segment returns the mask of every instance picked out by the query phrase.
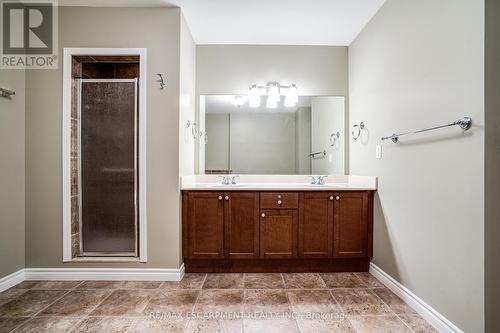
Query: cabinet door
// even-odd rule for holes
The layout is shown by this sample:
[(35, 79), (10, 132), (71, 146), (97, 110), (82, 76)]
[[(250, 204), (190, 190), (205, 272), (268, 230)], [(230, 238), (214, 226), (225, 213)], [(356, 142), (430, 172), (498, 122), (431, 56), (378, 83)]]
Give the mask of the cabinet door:
[(328, 257), (332, 257), (333, 245), (333, 193), (323, 192), (302, 192), (300, 195), (300, 212), (298, 236), (298, 251), (300, 257), (313, 257), (317, 258)]
[(223, 194), (216, 192), (202, 192), (194, 191), (187, 194), (188, 204), (187, 209), (187, 227), (188, 247), (187, 252), (188, 258), (220, 258), (224, 257), (223, 246)]
[(368, 192), (338, 192), (334, 194), (334, 257), (367, 257), (368, 239)]
[(224, 194), (225, 205), (224, 203), (225, 247), (226, 256), (233, 258), (254, 258), (259, 256), (259, 192), (228, 192)]
[(297, 257), (297, 229), (298, 215), (297, 210), (262, 210), (260, 220), (260, 253), (262, 258), (290, 258)]

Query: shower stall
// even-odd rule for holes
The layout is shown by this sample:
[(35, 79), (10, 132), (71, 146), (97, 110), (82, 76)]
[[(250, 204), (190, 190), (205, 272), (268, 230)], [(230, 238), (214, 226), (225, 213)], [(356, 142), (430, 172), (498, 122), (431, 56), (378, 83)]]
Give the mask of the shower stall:
[(76, 87), (76, 141), (77, 195), (79, 240), (78, 256), (89, 257), (106, 257), (115, 256), (138, 257), (138, 251), (138, 127), (138, 78), (128, 79), (76, 78), (75, 83)]

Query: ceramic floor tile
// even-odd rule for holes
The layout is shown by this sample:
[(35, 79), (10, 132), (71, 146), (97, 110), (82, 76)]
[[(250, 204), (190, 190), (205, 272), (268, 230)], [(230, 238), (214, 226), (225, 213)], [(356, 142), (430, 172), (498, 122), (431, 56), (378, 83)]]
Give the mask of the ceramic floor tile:
[(81, 281), (41, 281), (32, 286), (32, 289), (52, 289), (69, 290), (74, 288), (83, 282)]
[(125, 318), (103, 317), (87, 317), (80, 322), (74, 330), (73, 332), (78, 333), (95, 333), (99, 332), (114, 333), (125, 333), (130, 328), (134, 322), (132, 318)]
[(299, 327), (301, 333), (357, 333), (347, 319), (339, 320), (323, 320), (301, 319), (297, 320)]
[(410, 307), (400, 298), (390, 290), (387, 288), (375, 288), (371, 290), (378, 296), (397, 314), (418, 314)]
[(76, 289), (117, 289), (121, 286), (122, 282), (123, 281), (106, 281), (97, 280), (93, 281), (85, 281), (81, 284), (76, 287)]
[(243, 295), (243, 290), (219, 290), (221, 289), (214, 290), (204, 289), (199, 296), (195, 306), (195, 312), (202, 312), (206, 313), (215, 312), (238, 312), (242, 311)]
[(413, 333), (397, 316), (356, 316), (349, 319), (351, 323), (358, 333)]
[(35, 285), (42, 281), (36, 280), (26, 280), (14, 286), (13, 288), (24, 289), (30, 289)]
[(254, 274), (248, 273), (244, 275), (244, 289), (285, 289), (284, 281), (281, 274), (270, 273), (268, 274)]
[(326, 288), (326, 287), (323, 281), (317, 273), (287, 273), (283, 275), (285, 283), (286, 289), (317, 289)]
[(18, 327), (31, 318), (27, 317), (7, 318), (1, 318), (0, 316), (0, 333), (5, 333), (10, 332), (17, 327)]
[(163, 290), (152, 297), (148, 305), (144, 311), (144, 314), (147, 315), (153, 313), (184, 313), (191, 312), (197, 299), (200, 292), (199, 290)]
[(283, 315), (291, 312), (290, 304), (285, 290), (267, 290), (247, 289), (244, 293), (244, 313), (272, 313), (278, 315)]
[(11, 288), (9, 289), (4, 291), (0, 293), (0, 305), (6, 303), (15, 299), (29, 290), (25, 289)]
[(91, 315), (102, 316), (138, 316), (142, 315), (144, 310), (153, 294), (153, 292), (149, 290), (138, 289), (136, 290), (116, 290), (112, 292), (110, 296), (105, 299), (96, 309), (92, 311)]
[(119, 289), (156, 289), (160, 287), (162, 283), (161, 281), (122, 281), (119, 286)]
[(331, 292), (333, 296), (340, 306), (343, 312), (348, 315), (377, 315), (392, 314), (391, 310), (369, 289), (332, 289)]
[(82, 316), (87, 315), (103, 301), (112, 292), (109, 290), (73, 290), (41, 312), (38, 316)]
[(328, 288), (362, 288), (367, 286), (354, 274), (352, 273), (321, 273), (320, 275), (322, 279), (325, 283)]
[(305, 314), (310, 315), (326, 313), (332, 314), (332, 316), (341, 315), (342, 312), (329, 292), (322, 290), (288, 290), (288, 296), (294, 313), (299, 314)]
[(432, 325), (422, 318), (420, 315), (416, 314), (400, 314), (402, 315), (398, 315), (402, 321), (406, 323), (413, 331), (415, 333), (439, 333), (436, 329), (432, 327)]
[(207, 274), (203, 273), (186, 273), (181, 281), (164, 281), (160, 288), (165, 289), (201, 289), (206, 278)]
[(235, 333), (243, 333), (243, 320), (239, 319), (230, 320), (216, 319), (209, 319), (207, 320), (190, 320), (185, 331), (187, 333), (205, 333), (212, 332)]
[(0, 306), (0, 317), (25, 317), (32, 316), (39, 312), (65, 294), (68, 291), (60, 290), (30, 290), (15, 299)]
[(226, 273), (224, 274), (208, 274), (203, 285), (203, 289), (243, 289), (244, 285), (243, 278), (243, 274), (237, 273)]
[(180, 318), (176, 319), (170, 318), (155, 319), (147, 318), (142, 318), (137, 320), (127, 332), (128, 333), (182, 333), (187, 325), (188, 321), (184, 318)]
[(381, 288), (385, 287), (381, 282), (374, 277), (374, 276), (367, 272), (356, 272), (358, 273), (354, 273), (367, 287), (372, 288)]
[(64, 333), (68, 332), (78, 324), (83, 318), (65, 317), (35, 317), (19, 327), (14, 331), (17, 333)]
[(260, 333), (264, 332), (269, 333), (290, 333), (299, 332), (296, 321), (292, 319), (286, 319), (266, 320), (248, 319), (244, 319), (244, 333)]

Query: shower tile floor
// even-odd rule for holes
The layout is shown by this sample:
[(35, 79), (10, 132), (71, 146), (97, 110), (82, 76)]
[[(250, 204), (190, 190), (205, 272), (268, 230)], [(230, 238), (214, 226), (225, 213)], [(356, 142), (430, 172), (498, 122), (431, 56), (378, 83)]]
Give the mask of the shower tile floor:
[(244, 274), (192, 274), (186, 274), (181, 282), (138, 281), (25, 281), (10, 289), (0, 293), (0, 332), (142, 332), (302, 332), (320, 333), (325, 332), (437, 332), (421, 317), (394, 294), (368, 273)]

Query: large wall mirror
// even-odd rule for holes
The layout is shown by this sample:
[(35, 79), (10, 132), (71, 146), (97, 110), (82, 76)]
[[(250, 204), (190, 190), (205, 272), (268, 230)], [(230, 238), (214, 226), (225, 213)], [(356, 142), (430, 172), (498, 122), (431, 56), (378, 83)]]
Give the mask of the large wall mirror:
[(293, 107), (286, 107), (283, 102), (272, 108), (268, 108), (265, 103), (257, 107), (250, 107), (246, 96), (220, 95), (200, 96), (199, 128), (201, 136), (199, 154), (198, 173), (204, 174), (345, 174), (345, 98), (341, 96), (299, 96), (298, 101)]

